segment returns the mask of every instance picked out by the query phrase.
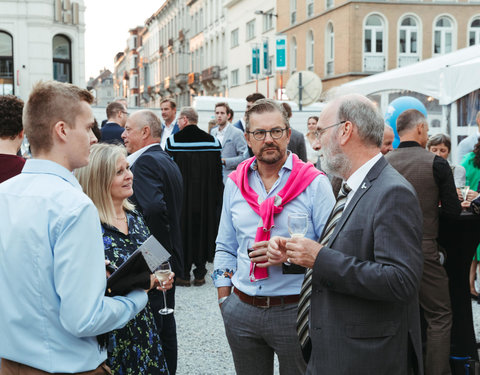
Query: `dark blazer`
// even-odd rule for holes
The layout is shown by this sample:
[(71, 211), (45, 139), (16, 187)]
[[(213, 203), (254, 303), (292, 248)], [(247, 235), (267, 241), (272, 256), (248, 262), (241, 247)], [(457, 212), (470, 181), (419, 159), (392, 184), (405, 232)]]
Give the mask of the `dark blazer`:
[(238, 121), (232, 124), (235, 128), (237, 128), (243, 132), (245, 131), (245, 130), (241, 121), (242, 120), (238, 120)]
[(113, 122), (108, 122), (100, 129), (101, 133), (101, 142), (104, 143), (124, 144), (123, 140), (121, 136), (124, 130), (124, 128), (118, 124)]
[(183, 277), (183, 253), (180, 229), (180, 218), (182, 206), (183, 186), (182, 176), (177, 165), (166, 152), (161, 149), (160, 145), (154, 145), (147, 149), (132, 165), (134, 194), (131, 199), (142, 213), (151, 232), (170, 253), (172, 257), (171, 262), (173, 270), (178, 277)]
[(415, 191), (411, 185), (382, 157), (369, 172), (343, 213), (327, 245), (320, 250), (313, 268), (311, 309), (310, 314), (310, 333), (312, 341), (312, 352), (306, 374), (346, 374), (365, 375), (378, 374), (407, 375), (408, 349), (410, 344), (416, 361), (418, 374), (423, 374), (418, 295), (423, 263), (421, 244), (422, 234), (422, 215)]
[(290, 141), (288, 145), (288, 149), (297, 155), (303, 162), (307, 162), (306, 148), (304, 135), (300, 132), (292, 128), (292, 131)]

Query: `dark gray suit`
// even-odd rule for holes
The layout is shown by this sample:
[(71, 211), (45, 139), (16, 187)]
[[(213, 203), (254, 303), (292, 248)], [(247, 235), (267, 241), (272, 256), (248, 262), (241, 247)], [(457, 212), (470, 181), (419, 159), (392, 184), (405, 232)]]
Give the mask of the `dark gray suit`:
[(292, 128), (292, 131), (290, 141), (288, 145), (288, 149), (297, 155), (303, 162), (308, 162), (307, 157), (305, 141), (304, 135), (300, 132)]
[(321, 249), (314, 264), (310, 318), (310, 334), (312, 341), (312, 352), (306, 374), (343, 374), (368, 375), (375, 374), (408, 375), (407, 363), (411, 364), (419, 374), (423, 374), (418, 303), (418, 292), (422, 271), (423, 260), (421, 247), (422, 231), (422, 216), (415, 189), (395, 170), (382, 157), (372, 168), (348, 204), (327, 245)]

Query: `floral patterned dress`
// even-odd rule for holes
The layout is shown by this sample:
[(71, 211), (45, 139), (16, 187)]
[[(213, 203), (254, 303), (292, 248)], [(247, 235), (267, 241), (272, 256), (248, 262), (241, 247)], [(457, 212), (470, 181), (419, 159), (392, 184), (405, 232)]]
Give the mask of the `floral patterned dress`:
[[(107, 363), (114, 375), (134, 375), (147, 374), (151, 375), (168, 374), (168, 370), (153, 314), (149, 302), (146, 307), (123, 328), (110, 332), (109, 336), (108, 355)], [(117, 268), (149, 237), (150, 233), (141, 216), (136, 212), (127, 212), (129, 234), (126, 235), (113, 226), (102, 224), (103, 238), (106, 258)]]

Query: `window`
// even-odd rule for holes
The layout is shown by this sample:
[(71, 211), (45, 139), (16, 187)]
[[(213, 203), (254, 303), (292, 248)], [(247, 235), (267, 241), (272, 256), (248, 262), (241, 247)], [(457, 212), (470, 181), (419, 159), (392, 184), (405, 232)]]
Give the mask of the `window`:
[(13, 55), (13, 38), (8, 34), (6, 32), (0, 31), (0, 95), (14, 94), (14, 78)]
[(306, 5), (307, 15), (306, 13), (307, 18), (309, 18), (313, 16), (314, 12), (314, 1), (312, 0), (306, 0)]
[(480, 44), (480, 18), (475, 18), (470, 24), (469, 29), (468, 46), (472, 46), (476, 44)]
[(237, 28), (231, 32), (231, 48), (237, 47), (239, 44), (239, 29)]
[(291, 51), (290, 56), (291, 62), (290, 60), (291, 72), (294, 73), (297, 69), (297, 44), (296, 39), (294, 36), (291, 41)]
[(398, 65), (399, 67), (408, 65), (419, 61), (419, 52), (418, 44), (420, 39), (419, 36), (419, 29), (417, 20), (411, 16), (407, 16), (401, 21), (399, 29), (399, 60)]
[(236, 70), (231, 71), (231, 86), (235, 86), (239, 84), (238, 77), (238, 73), (239, 73), (238, 69), (234, 69)]
[(326, 71), (326, 75), (332, 75), (334, 72), (334, 30), (333, 25), (332, 23), (328, 23), (326, 31), (325, 51)]
[(273, 10), (268, 10), (263, 16), (263, 32), (266, 32), (274, 28), (273, 21), (274, 15)]
[(326, 0), (326, 9), (332, 8), (334, 4), (334, 1), (332, 0)]
[(384, 37), (384, 28), (385, 28), (383, 20), (379, 15), (369, 15), (366, 20), (364, 30), (364, 63), (363, 65), (364, 71), (384, 71), (385, 69)]
[(314, 70), (314, 39), (312, 30), (309, 30), (307, 34), (306, 45), (306, 66), (307, 70), (312, 71)]
[(53, 39), (53, 79), (57, 81), (64, 82), (72, 83), (71, 60), (71, 45), (70, 40), (66, 37), (62, 35), (56, 35)]
[(252, 81), (254, 79), (252, 73), (252, 67), (250, 64), (246, 66), (246, 70), (245, 74), (246, 78), (246, 82)]
[(246, 39), (247, 41), (253, 39), (255, 36), (255, 19), (253, 19), (246, 24)]
[(290, 22), (292, 25), (296, 23), (297, 19), (296, 20), (296, 16), (297, 0), (290, 0)]
[(454, 43), (453, 36), (454, 29), (453, 25), (453, 21), (448, 17), (442, 16), (435, 22), (434, 33), (434, 54), (443, 54), (447, 53), (452, 52), (454, 48), (453, 43)]

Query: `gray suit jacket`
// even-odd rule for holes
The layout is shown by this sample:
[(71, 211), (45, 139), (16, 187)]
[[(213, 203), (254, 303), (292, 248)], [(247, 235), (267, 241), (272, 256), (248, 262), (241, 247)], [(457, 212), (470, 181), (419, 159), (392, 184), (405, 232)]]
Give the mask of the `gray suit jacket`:
[(288, 145), (288, 149), (297, 155), (303, 162), (308, 162), (307, 158), (305, 140), (304, 135), (300, 132), (292, 128), (292, 131), (290, 141)]
[(312, 341), (312, 353), (306, 374), (344, 374), (367, 375), (376, 374), (407, 375), (408, 349), (410, 344), (418, 366), (418, 373), (423, 374), (418, 297), (418, 292), (422, 273), (423, 259), (421, 246), (422, 232), (422, 215), (415, 190), (383, 157), (372, 168), (347, 206), (328, 243), (318, 254), (313, 270), (310, 322), (310, 333)]
[[(248, 157), (247, 148), (247, 144), (243, 132), (230, 124), (227, 128), (223, 140), (222, 145), (221, 158), (225, 160), (225, 164), (223, 167), (223, 182), (225, 183), (229, 173), (235, 170), (239, 163), (246, 159)], [(211, 129), (211, 135), (216, 137), (218, 132), (218, 127)]]

